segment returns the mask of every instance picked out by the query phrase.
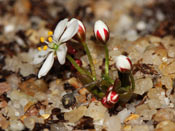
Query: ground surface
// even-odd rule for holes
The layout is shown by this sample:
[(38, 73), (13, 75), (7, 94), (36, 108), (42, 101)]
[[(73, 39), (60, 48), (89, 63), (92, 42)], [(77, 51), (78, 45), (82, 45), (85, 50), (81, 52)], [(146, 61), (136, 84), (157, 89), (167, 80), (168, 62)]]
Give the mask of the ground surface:
[[(135, 131), (175, 131), (175, 112), (174, 108), (175, 100), (174, 84), (175, 74), (175, 27), (174, 23), (175, 17), (175, 0), (79, 0), (1, 0), (0, 3), (0, 93), (0, 130), (32, 130), (36, 131), (43, 130), (59, 131), (80, 130)], [(96, 44), (93, 34), (93, 25), (96, 20), (101, 19), (106, 22), (110, 29), (110, 39), (108, 43), (110, 52), (110, 63), (111, 69), (115, 69), (113, 59), (120, 54), (128, 55), (131, 59), (133, 64), (133, 72), (136, 84), (135, 97), (124, 105), (117, 105), (113, 108), (108, 110), (98, 100), (91, 100), (90, 95), (86, 90), (82, 90), (76, 97), (77, 101), (76, 104), (69, 108), (63, 106), (61, 100), (63, 95), (82, 86), (81, 84), (70, 70), (70, 62), (61, 67), (56, 60), (52, 69), (46, 76), (41, 79), (37, 79), (37, 72), (42, 64), (34, 65), (33, 60), (38, 51), (37, 47), (42, 45), (39, 40), (41, 36), (47, 36), (47, 32), (54, 29), (60, 19), (75, 17), (83, 21), (87, 30), (87, 41), (96, 65), (96, 69), (100, 75), (104, 50), (101, 46)], [(83, 54), (80, 47), (75, 44), (70, 43), (81, 52), (75, 57), (83, 56), (81, 58), (84, 67), (88, 67), (87, 58)], [(114, 71), (111, 74), (114, 78), (118, 72)]]

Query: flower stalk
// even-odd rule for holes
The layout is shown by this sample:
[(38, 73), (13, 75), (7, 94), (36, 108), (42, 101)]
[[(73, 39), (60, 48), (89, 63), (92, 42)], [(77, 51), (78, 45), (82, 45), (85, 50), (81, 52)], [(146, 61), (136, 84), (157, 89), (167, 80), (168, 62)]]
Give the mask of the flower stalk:
[(105, 74), (108, 78), (109, 76), (109, 53), (107, 45), (105, 43)]
[(79, 66), (76, 62), (71, 56), (67, 54), (66, 58), (68, 59), (77, 71), (83, 75), (87, 75), (92, 78), (93, 78), (91, 74), (87, 71), (86, 71)]
[(81, 42), (88, 57), (89, 62), (92, 74), (93, 78), (93, 80), (96, 80), (96, 73), (95, 68), (91, 54), (87, 45), (83, 40), (82, 42)]

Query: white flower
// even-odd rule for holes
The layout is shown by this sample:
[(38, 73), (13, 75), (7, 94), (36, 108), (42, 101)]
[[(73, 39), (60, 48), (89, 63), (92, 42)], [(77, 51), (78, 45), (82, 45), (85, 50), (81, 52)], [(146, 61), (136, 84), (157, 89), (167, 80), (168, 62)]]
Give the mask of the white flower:
[(130, 71), (132, 67), (132, 65), (131, 61), (128, 57), (123, 55), (120, 55), (116, 57), (115, 60), (116, 66), (119, 71), (122, 72)]
[(99, 20), (97, 21), (96, 22), (94, 26), (94, 33), (96, 38), (100, 41), (104, 43), (106, 43), (108, 41), (109, 37), (109, 30), (105, 23), (103, 21)]
[[(48, 45), (44, 48), (45, 51), (47, 48), (47, 53), (47, 57), (40, 70), (39, 69), (38, 78), (40, 78), (46, 75), (49, 71), (53, 65), (54, 61), (54, 56), (56, 55), (60, 64), (64, 64), (65, 62), (67, 51), (67, 47), (65, 42), (69, 40), (77, 33), (79, 26), (78, 22), (76, 20), (70, 23), (70, 20), (68, 23), (68, 19), (63, 19), (65, 20), (61, 20), (57, 25), (54, 31), (53, 36), (48, 38), (49, 41), (44, 41), (43, 39), (45, 38), (42, 38), (42, 42), (44, 42)], [(48, 50), (47, 47), (48, 47), (49, 47)]]

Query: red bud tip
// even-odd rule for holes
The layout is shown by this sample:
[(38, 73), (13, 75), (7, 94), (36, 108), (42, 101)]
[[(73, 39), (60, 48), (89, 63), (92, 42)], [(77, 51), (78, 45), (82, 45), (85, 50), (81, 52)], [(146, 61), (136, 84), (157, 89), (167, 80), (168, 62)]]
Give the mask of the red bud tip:
[(104, 96), (101, 101), (102, 104), (107, 108), (112, 108), (113, 106), (113, 104), (109, 104), (108, 105), (106, 96)]
[(72, 38), (74, 39), (81, 42), (84, 41), (85, 41), (86, 37), (86, 31), (85, 27), (81, 21), (77, 19), (76, 20), (78, 21), (79, 27), (77, 34)]

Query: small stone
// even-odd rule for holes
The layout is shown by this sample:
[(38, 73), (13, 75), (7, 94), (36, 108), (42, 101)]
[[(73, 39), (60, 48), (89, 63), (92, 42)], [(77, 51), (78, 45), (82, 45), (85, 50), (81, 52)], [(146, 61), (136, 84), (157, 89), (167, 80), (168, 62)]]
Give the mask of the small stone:
[[(9, 96), (12, 101), (17, 101), (19, 105), (22, 104), (20, 105), (25, 106), (25, 104), (27, 104), (29, 100), (30, 101), (34, 101), (32, 97), (25, 94), (26, 93), (21, 92), (18, 90), (13, 90), (9, 95)], [(23, 102), (24, 102), (26, 103), (22, 103)]]
[(6, 120), (4, 116), (3, 117), (1, 113), (0, 115), (0, 126), (2, 129), (6, 129), (9, 125), (9, 121)]
[(43, 119), (48, 119), (50, 116), (50, 114), (42, 114), (41, 117), (42, 115)]
[(83, 106), (82, 106), (78, 107), (78, 108), (73, 110), (69, 112), (66, 112), (64, 115), (65, 120), (67, 120), (72, 123), (77, 122), (80, 118), (84, 116), (87, 109), (87, 107)]
[(152, 79), (148, 77), (144, 79), (139, 79), (135, 81), (135, 89), (134, 93), (141, 95), (142, 95), (146, 92), (153, 87)]
[(148, 64), (152, 64), (158, 66), (162, 63), (162, 61), (158, 53), (155, 53), (154, 47), (153, 49), (148, 49), (144, 52), (143, 57), (143, 63)]
[(142, 117), (143, 117), (144, 120), (151, 120), (153, 115), (158, 111), (154, 110), (151, 110), (148, 105), (149, 104), (143, 104), (141, 105), (136, 107), (136, 113), (140, 115)]
[(14, 31), (15, 27), (14, 25), (10, 24), (8, 25), (6, 25), (4, 29), (5, 33), (9, 33)]
[(85, 115), (86, 116), (88, 116), (94, 119), (94, 120), (98, 120), (96, 121), (104, 119), (106, 111), (107, 111), (107, 108), (104, 107), (101, 103), (102, 102), (97, 101), (93, 101), (89, 106), (89, 107)]
[(131, 131), (132, 127), (131, 125), (125, 125), (122, 130), (123, 131)]
[(132, 127), (132, 131), (150, 131), (149, 127), (147, 126), (149, 125), (135, 125)]
[(107, 116), (109, 117), (105, 118), (104, 125), (107, 130), (108, 131), (120, 131), (121, 129), (121, 122), (119, 116), (111, 116), (113, 117)]
[(124, 122), (126, 123), (127, 122), (131, 120), (135, 120), (139, 118), (140, 116), (137, 114), (131, 114), (130, 116), (126, 118)]
[(69, 130), (65, 127), (64, 123), (60, 123), (60, 122), (56, 124), (51, 124), (51, 129), (49, 130), (54, 131), (67, 131)]
[(136, 26), (138, 30), (144, 30), (146, 27), (146, 25), (144, 21), (139, 21)]
[(10, 86), (10, 87), (15, 89), (18, 88), (19, 84), (21, 81), (19, 77), (15, 74), (13, 74), (7, 77), (7, 82)]
[(149, 99), (151, 100), (147, 100), (147, 102), (148, 106), (152, 109), (157, 109), (161, 107), (161, 104), (159, 100), (157, 99)]
[(175, 123), (171, 121), (166, 120), (168, 121), (163, 121), (159, 123), (156, 127), (155, 131), (175, 131)]
[(29, 54), (32, 52), (28, 53), (19, 53), (17, 56), (13, 55), (12, 57), (8, 56), (6, 57), (5, 62), (5, 66), (2, 68), (8, 70), (8, 71), (12, 71), (18, 73), (19, 73), (23, 76), (27, 76), (31, 74), (35, 74), (37, 70), (36, 71), (36, 67), (32, 64), (30, 64), (31, 60), (31, 56), (33, 55)]
[(35, 120), (31, 117), (28, 117), (23, 120), (25, 126), (31, 130), (34, 128), (35, 124)]
[(163, 75), (167, 76), (166, 75), (175, 73), (175, 69), (174, 71), (175, 67), (175, 61), (173, 61), (173, 62), (167, 65), (162, 66), (164, 67), (160, 66), (159, 68), (160, 70), (163, 74)]
[(99, 1), (98, 1), (94, 3), (93, 1), (93, 9), (96, 17), (98, 18), (105, 17), (109, 18), (111, 13), (110, 14), (111, 6), (110, 2), (103, 0)]
[(117, 115), (120, 119), (121, 123), (123, 123), (126, 118), (131, 114), (131, 111), (126, 109), (127, 108), (124, 109), (117, 114), (119, 115)]
[(138, 37), (136, 30), (134, 30), (130, 29), (132, 30), (128, 30), (126, 34), (125, 33), (125, 37), (127, 38), (127, 40), (131, 41), (135, 41)]
[(11, 89), (9, 85), (10, 84), (5, 83), (7, 82), (3, 82), (1, 83), (0, 84), (0, 95), (1, 95), (6, 92), (7, 92)]
[(10, 129), (14, 131), (23, 130), (24, 129), (24, 125), (18, 120), (14, 120), (10, 121)]
[(24, 92), (29, 95), (34, 96), (36, 92), (41, 91), (39, 92), (43, 92), (47, 91), (48, 87), (47, 89), (47, 84), (42, 80), (36, 80), (32, 78), (33, 79), (30, 79), (24, 82), (20, 85), (20, 89)]
[(161, 92), (163, 92), (165, 91), (161, 88), (157, 87), (155, 88), (151, 88), (148, 93), (148, 97), (151, 99), (157, 99), (161, 96)]
[(3, 99), (0, 103), (0, 108), (3, 108), (7, 106), (8, 105), (6, 101), (4, 100)]
[(162, 76), (161, 79), (161, 83), (166, 86), (167, 89), (171, 89), (173, 85), (173, 81), (172, 81), (171, 77), (167, 76)]
[(165, 92), (162, 88), (158, 87), (154, 88), (151, 88), (148, 93), (148, 96), (149, 100), (147, 102), (149, 106), (151, 109), (162, 108), (168, 107), (168, 106), (170, 102), (169, 98), (165, 96)]
[(153, 119), (158, 122), (164, 121), (167, 120), (174, 121), (175, 119), (175, 113), (174, 109), (167, 108), (165, 109), (161, 109), (158, 111), (157, 112), (154, 116)]
[(127, 15), (122, 15), (119, 20), (117, 25), (117, 29), (122, 30), (120, 29), (127, 30), (129, 27), (130, 29), (130, 27), (133, 23), (133, 21), (131, 17)]

